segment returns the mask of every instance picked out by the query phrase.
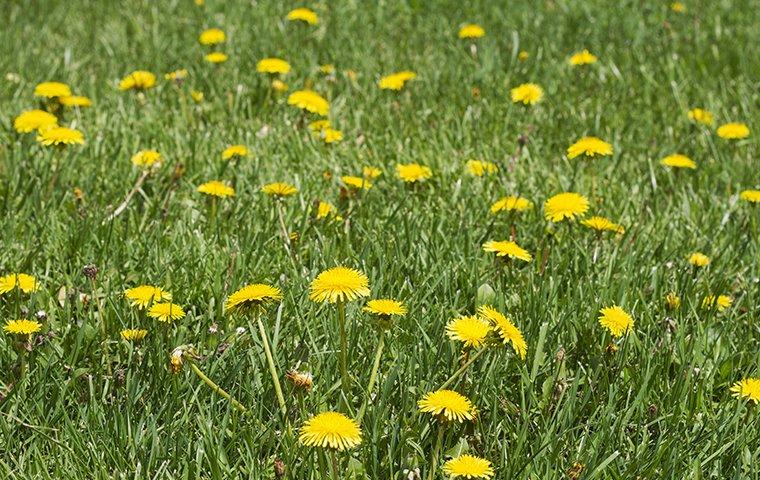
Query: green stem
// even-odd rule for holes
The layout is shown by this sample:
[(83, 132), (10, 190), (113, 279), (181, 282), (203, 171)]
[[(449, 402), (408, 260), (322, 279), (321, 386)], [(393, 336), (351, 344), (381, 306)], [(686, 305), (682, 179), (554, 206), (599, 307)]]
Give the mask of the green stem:
[(341, 300), (337, 304), (340, 335), (340, 359), (341, 381), (341, 392), (348, 398), (349, 386), (350, 386), (349, 382), (347, 366), (347, 354), (348, 346), (345, 323), (346, 324), (345, 305)]
[(432, 452), (430, 462), (430, 467), (429, 474), (427, 478), (429, 480), (433, 480), (435, 476), (436, 468), (437, 470), (438, 458), (439, 454), (443, 440), (444, 432), (444, 424), (440, 423), (436, 443)]
[(473, 355), (469, 359), (469, 360), (453, 374), (449, 378), (439, 389), (445, 389), (451, 385), (453, 381), (466, 371), (470, 365), (476, 361), (487, 349), (487, 347), (483, 347)]
[(271, 352), (266, 332), (262, 321), (261, 320), (260, 316), (257, 316), (257, 323), (265, 353), (269, 369), (274, 385), (280, 409), (285, 418), (287, 414), (287, 408), (278, 375), (273, 356)]
[(376, 349), (374, 360), (364, 402), (361, 407), (356, 420), (360, 424), (370, 400), (373, 389), (376, 381), (384, 345), (384, 331), (380, 331), (380, 335)]
[(186, 356), (185, 359), (188, 363), (195, 374), (215, 392), (226, 399), (231, 402), (233, 406), (242, 412), (246, 412), (246, 408), (223, 389), (214, 382), (202, 372), (192, 359)]
[(331, 449), (330, 450), (330, 459), (332, 474), (334, 479), (336, 480), (340, 480), (340, 478), (338, 474), (338, 462), (336, 457), (335, 450)]

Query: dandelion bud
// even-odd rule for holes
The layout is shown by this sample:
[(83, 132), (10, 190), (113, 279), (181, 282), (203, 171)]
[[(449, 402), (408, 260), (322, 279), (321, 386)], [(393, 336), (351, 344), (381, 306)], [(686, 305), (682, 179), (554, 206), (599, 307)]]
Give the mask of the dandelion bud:
[(681, 303), (680, 299), (675, 293), (671, 292), (669, 293), (668, 293), (665, 299), (666, 304), (667, 308), (671, 310), (675, 310), (679, 308)]
[(182, 367), (183, 363), (183, 356), (184, 352), (182, 348), (177, 348), (172, 351), (170, 358), (170, 366), (169, 366), (171, 373), (175, 374), (179, 373)]
[(97, 276), (99, 270), (98, 269), (94, 264), (88, 264), (83, 267), (82, 272), (85, 277), (91, 280), (95, 280)]

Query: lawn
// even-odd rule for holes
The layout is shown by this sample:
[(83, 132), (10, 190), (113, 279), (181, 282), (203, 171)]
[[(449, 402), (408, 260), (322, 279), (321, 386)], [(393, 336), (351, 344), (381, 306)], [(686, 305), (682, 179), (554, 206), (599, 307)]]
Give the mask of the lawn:
[(0, 38), (0, 233), (0, 474), (10, 479), (450, 479), (760, 479), (760, 323), (760, 183), (758, 155), (760, 12), (750, 0), (683, 1), (622, 0), (460, 1), (163, 1), (5, 0)]

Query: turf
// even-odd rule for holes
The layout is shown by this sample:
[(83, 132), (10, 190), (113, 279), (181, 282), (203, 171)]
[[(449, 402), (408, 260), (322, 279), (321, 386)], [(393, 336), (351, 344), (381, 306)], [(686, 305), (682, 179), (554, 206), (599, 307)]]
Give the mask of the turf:
[[(0, 40), (0, 110), (3, 120), (0, 135), (0, 273), (28, 272), (42, 285), (33, 295), (10, 293), (0, 297), (3, 321), (45, 310), (43, 333), (33, 345), (27, 379), (14, 386), (19, 358), (8, 333), (1, 337), (0, 470), (5, 478), (274, 478), (274, 460), (282, 459), (292, 479), (331, 478), (321, 452), (298, 444), (296, 429), (318, 411), (339, 409), (352, 416), (364, 397), (378, 335), (361, 301), (348, 303), (351, 388), (346, 408), (340, 398), (339, 341), (335, 307), (308, 300), (309, 284), (318, 273), (340, 263), (368, 274), (373, 297), (398, 297), (410, 310), (389, 333), (378, 381), (362, 424), (362, 446), (336, 456), (342, 478), (399, 479), (427, 478), (438, 426), (417, 409), (417, 400), (443, 383), (460, 365), (462, 347), (444, 336), (446, 322), (487, 302), (509, 315), (524, 334), (529, 352), (523, 362), (508, 347), (487, 352), (452, 386), (478, 406), (477, 421), (446, 428), (439, 464), (465, 451), (491, 460), (498, 479), (593, 479), (674, 478), (757, 479), (760, 442), (757, 405), (732, 397), (728, 387), (745, 377), (758, 376), (759, 207), (737, 199), (739, 191), (758, 187), (758, 118), (760, 58), (751, 51), (760, 41), (758, 10), (748, 1), (686, 2), (686, 13), (672, 12), (668, 2), (640, 1), (472, 1), (327, 1), (310, 4), (322, 21), (314, 27), (284, 21), (292, 2), (182, 1), (6, 1)], [(223, 314), (224, 300), (235, 290), (253, 281), (275, 284), (285, 293), (281, 306), (269, 310), (265, 321), (280, 374), (294, 366), (314, 373), (314, 390), (303, 396), (284, 383), (289, 414), (281, 417), (258, 332), (248, 318)], [(52, 150), (13, 130), (13, 117), (38, 105), (33, 86), (45, 80), (64, 81), (94, 102), (89, 109), (66, 111), (63, 122), (84, 131), (87, 144)], [(331, 101), (330, 120), (346, 137), (327, 146), (304, 127), (308, 120), (254, 68), (259, 58), (284, 57), (294, 68), (284, 79), (292, 91), (309, 85)], [(562, 191), (576, 191), (590, 198), (590, 214), (607, 216), (627, 227), (624, 235), (598, 237), (577, 222), (551, 223), (543, 219), (543, 201)], [(162, 285), (189, 314), (171, 327), (147, 318), (123, 298), (124, 289), (143, 283)], [(250, 410), (243, 416), (186, 368), (176, 375), (167, 369), (172, 348), (191, 343), (201, 355), (198, 367)], [(717, 124), (736, 120), (749, 124), (750, 138), (730, 142), (689, 121), (685, 113), (696, 105), (714, 112)], [(108, 218), (141, 175), (129, 158), (148, 147), (163, 152), (165, 165), (147, 179), (121, 215)], [(283, 201), (286, 229), (298, 233), (293, 259), (283, 244), (275, 201), (259, 191), (263, 183), (292, 182), (300, 191)], [(480, 248), (484, 241), (512, 236), (535, 257), (531, 263), (499, 262)], [(229, 61), (217, 67), (204, 62), (198, 34), (209, 26), (226, 30)], [(596, 321), (601, 307), (619, 304), (635, 317), (635, 329), (614, 340)], [(615, 145), (612, 157), (567, 160), (565, 149), (583, 135), (596, 135)], [(371, 189), (351, 199), (340, 198), (340, 175), (360, 175), (364, 165), (384, 170)], [(536, 208), (513, 219), (489, 214), (490, 204), (509, 193), (533, 200)], [(118, 80), (136, 68), (156, 72), (159, 85), (142, 95), (117, 90)], [(545, 100), (530, 108), (510, 102), (509, 89), (530, 80), (545, 88)], [(394, 173), (397, 162), (427, 164), (434, 176), (420, 186), (406, 186)], [(212, 204), (195, 187), (214, 178), (234, 184), (237, 197)], [(380, 76), (408, 68), (419, 75), (398, 93), (378, 89)], [(697, 161), (697, 171), (675, 172), (658, 165), (661, 158), (677, 151)], [(464, 173), (469, 158), (489, 159), (501, 170), (481, 179)], [(314, 220), (314, 200), (337, 204), (345, 221)], [(474, 51), (455, 33), (467, 21), (486, 28)], [(734, 304), (724, 311), (700, 308), (706, 294), (730, 294)], [(221, 161), (221, 150), (236, 143), (248, 145), (252, 155), (234, 163)], [(571, 68), (566, 58), (585, 47), (599, 56), (598, 64)], [(150, 330), (141, 345), (120, 340), (119, 331), (132, 326)], [(685, 260), (694, 250), (706, 253), (713, 262), (699, 271)], [(162, 73), (188, 68), (189, 77), (179, 90)], [(681, 296), (681, 308), (668, 311), (664, 299), (670, 291)], [(88, 263), (100, 270), (92, 282), (81, 273)], [(201, 104), (190, 100), (190, 89), (204, 92)], [(332, 76), (318, 71), (326, 62), (336, 66)]]

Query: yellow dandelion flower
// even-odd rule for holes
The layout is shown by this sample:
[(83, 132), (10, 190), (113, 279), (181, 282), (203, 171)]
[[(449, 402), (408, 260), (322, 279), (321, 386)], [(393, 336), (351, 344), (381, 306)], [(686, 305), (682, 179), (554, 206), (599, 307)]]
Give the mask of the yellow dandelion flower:
[(132, 164), (139, 167), (143, 168), (147, 168), (160, 165), (162, 159), (162, 155), (158, 151), (152, 150), (142, 150), (133, 155), (131, 159)]
[(242, 158), (248, 155), (249, 151), (245, 145), (231, 145), (225, 149), (222, 153), (222, 160), (230, 160), (238, 158)]
[(706, 255), (700, 252), (696, 252), (689, 255), (688, 262), (692, 265), (696, 267), (704, 267), (710, 264), (710, 258)]
[(280, 198), (291, 196), (297, 193), (298, 189), (294, 186), (290, 184), (281, 182), (274, 182), (276, 183), (265, 184), (261, 189), (261, 191), (268, 195)]
[(752, 401), (756, 404), (760, 403), (760, 378), (746, 378), (734, 384), (730, 389), (734, 397), (741, 398), (745, 398)]
[(465, 24), (459, 29), (458, 36), (461, 39), (471, 39), (480, 38), (484, 36), (485, 32), (484, 28), (479, 25), (475, 24)]
[(731, 306), (734, 300), (729, 296), (725, 295), (708, 295), (703, 299), (702, 306), (703, 309), (711, 309), (717, 306), (717, 310), (720, 312), (723, 311)]
[(147, 330), (143, 329), (125, 329), (120, 332), (121, 337), (125, 340), (129, 341), (136, 342), (140, 341), (144, 339), (148, 332)]
[(211, 28), (203, 31), (199, 36), (199, 42), (204, 45), (208, 46), (217, 45), (226, 42), (226, 35), (224, 31), (218, 28)]
[(420, 411), (450, 421), (462, 422), (465, 420), (472, 420), (476, 414), (476, 410), (473, 404), (467, 397), (451, 390), (438, 390), (424, 395), (422, 399), (418, 401), (418, 406)]
[(37, 290), (40, 286), (34, 276), (22, 273), (13, 273), (0, 278), (0, 294), (3, 294), (13, 290), (16, 287), (24, 293), (31, 293)]
[(677, 13), (682, 13), (686, 12), (686, 7), (683, 3), (679, 2), (672, 2), (670, 6), (671, 10)]
[(399, 178), (400, 178), (407, 183), (412, 183), (424, 181), (432, 177), (432, 172), (430, 168), (416, 163), (412, 163), (408, 164), (396, 164), (396, 172)]
[(224, 198), (231, 197), (235, 196), (235, 191), (233, 187), (226, 184), (222, 182), (217, 180), (213, 180), (202, 184), (197, 187), (197, 191), (204, 194), (217, 197)]
[(734, 139), (742, 139), (746, 138), (750, 135), (750, 131), (747, 125), (743, 123), (732, 122), (720, 126), (717, 130), (717, 135), (722, 138), (731, 140)]
[(506, 241), (489, 241), (483, 244), (483, 250), (492, 253), (496, 253), (496, 257), (503, 257), (505, 256), (510, 258), (522, 260), (528, 262), (532, 260), (530, 253), (522, 248), (514, 242), (505, 240)]
[(306, 8), (297, 8), (292, 10), (286, 15), (286, 19), (290, 21), (302, 21), (308, 24), (312, 25), (316, 25), (319, 23), (319, 19), (317, 15), (313, 10)]
[(510, 93), (513, 103), (522, 103), (526, 105), (533, 105), (541, 101), (544, 95), (544, 91), (539, 85), (532, 83), (525, 83), (511, 89)]
[(362, 168), (362, 174), (364, 178), (373, 179), (375, 179), (382, 175), (382, 170), (376, 167), (366, 166)]
[(183, 81), (188, 75), (188, 71), (185, 69), (179, 69), (172, 72), (166, 73), (164, 76), (165, 80), (171, 81), (177, 83)]
[(372, 187), (372, 183), (368, 179), (363, 177), (349, 176), (342, 176), (341, 181), (348, 187), (353, 189), (362, 190), (360, 189), (368, 190)]
[(526, 51), (520, 51), (518, 55), (518, 60), (522, 62), (526, 61), (528, 60), (530, 56), (528, 52)]
[(172, 299), (172, 294), (159, 287), (148, 285), (142, 285), (125, 290), (124, 294), (126, 298), (130, 300), (130, 305), (135, 306), (140, 309), (144, 309), (150, 304), (154, 302), (169, 301)]
[(498, 171), (498, 166), (492, 162), (474, 159), (472, 159), (466, 162), (465, 168), (468, 174), (475, 176), (480, 177), (491, 175)]
[(156, 83), (156, 78), (154, 74), (150, 72), (141, 70), (137, 70), (124, 77), (120, 82), (119, 89), (123, 91), (128, 90), (146, 90), (154, 87)]
[(493, 214), (504, 211), (516, 211), (518, 212), (527, 210), (533, 208), (533, 204), (530, 200), (516, 196), (508, 196), (500, 199), (491, 206), (489, 211)]
[(381, 89), (388, 90), (395, 90), (397, 91), (402, 89), (408, 81), (415, 79), (417, 76), (415, 72), (409, 71), (401, 71), (383, 77), (379, 80), (378, 84)]
[(228, 55), (222, 52), (212, 52), (204, 55), (204, 60), (210, 63), (215, 64), (219, 64), (223, 63), (227, 61), (229, 57)]
[(393, 315), (402, 316), (406, 316), (407, 310), (403, 303), (399, 301), (391, 299), (374, 299), (367, 302), (366, 306), (363, 309), (363, 311), (377, 315), (384, 316), (389, 316)]
[(229, 296), (225, 304), (225, 311), (229, 312), (232, 311), (242, 312), (254, 309), (262, 308), (272, 303), (279, 302), (282, 298), (282, 294), (280, 288), (265, 284), (251, 284), (243, 287)]
[(46, 98), (55, 98), (71, 96), (72, 94), (70, 87), (67, 84), (59, 82), (42, 82), (37, 85), (34, 90), (34, 96)]
[(613, 148), (611, 144), (596, 137), (584, 137), (571, 145), (567, 150), (567, 155), (569, 159), (572, 159), (582, 155), (589, 157), (594, 157), (595, 155), (604, 156), (613, 155)]
[(201, 103), (203, 101), (204, 97), (204, 96), (203, 92), (195, 90), (191, 90), (190, 94), (193, 101), (197, 103)]
[(331, 122), (327, 119), (321, 119), (310, 122), (308, 126), (309, 130), (316, 133), (321, 132), (331, 127)]
[(323, 116), (327, 116), (329, 112), (329, 102), (324, 98), (315, 92), (310, 90), (300, 90), (294, 92), (288, 96), (287, 103), (303, 110)]
[(709, 126), (713, 124), (714, 120), (713, 115), (710, 111), (700, 108), (695, 108), (688, 111), (687, 115), (689, 119), (693, 122)]
[(66, 107), (77, 107), (84, 108), (92, 106), (92, 101), (88, 97), (84, 96), (74, 95), (70, 95), (72, 96), (60, 97), (59, 100), (60, 104)]
[(25, 319), (20, 319), (16, 320), (7, 320), (3, 328), (4, 331), (11, 334), (24, 335), (30, 335), (41, 330), (42, 325), (38, 322)]
[(278, 79), (273, 79), (271, 85), (272, 89), (276, 91), (277, 92), (284, 92), (288, 90), (289, 89), (288, 84)]
[(446, 326), (446, 335), (452, 340), (464, 342), (464, 347), (471, 347), (475, 348), (480, 347), (484, 344), (488, 335), (492, 331), (491, 324), (476, 316), (462, 316), (449, 321)]
[(329, 75), (335, 73), (335, 66), (331, 64), (324, 64), (319, 66), (319, 70), (321, 74), (322, 73), (326, 75)]
[(446, 462), (443, 467), (443, 472), (448, 475), (453, 479), (460, 477), (468, 479), (491, 479), (495, 474), (490, 461), (479, 457), (467, 454), (464, 454), (451, 459)]
[(619, 306), (614, 305), (611, 307), (605, 307), (600, 310), (599, 324), (608, 329), (613, 337), (619, 337), (628, 331), (632, 330), (634, 326), (634, 321), (632, 317)]
[(309, 298), (313, 301), (335, 303), (350, 301), (354, 300), (360, 297), (366, 297), (370, 295), (369, 284), (369, 280), (365, 274), (357, 270), (341, 266), (322, 271), (311, 283)]
[(336, 212), (336, 207), (330, 203), (322, 201), (319, 201), (317, 207), (316, 219), (322, 219), (328, 217), (332, 213)]
[(306, 421), (299, 431), (299, 442), (307, 446), (316, 446), (324, 448), (331, 448), (340, 451), (353, 448), (359, 445), (362, 440), (362, 433), (359, 424), (352, 419), (338, 412), (324, 412), (312, 417)]
[(663, 158), (660, 162), (661, 165), (669, 167), (677, 168), (681, 168), (696, 169), (697, 166), (695, 162), (688, 157), (684, 155), (680, 154), (672, 154)]
[(290, 64), (286, 61), (282, 59), (272, 57), (274, 58), (267, 58), (260, 60), (257, 64), (256, 68), (258, 73), (279, 74), (287, 74), (291, 69)]
[(569, 63), (574, 66), (580, 66), (585, 65), (592, 64), (597, 62), (598, 58), (586, 49), (585, 49), (580, 52), (578, 52), (572, 55), (569, 60)]
[(36, 138), (37, 142), (45, 146), (58, 145), (64, 145), (85, 144), (83, 132), (78, 130), (65, 127), (53, 126), (41, 130)]
[(184, 318), (186, 314), (185, 313), (181, 306), (173, 303), (165, 302), (167, 303), (154, 303), (148, 311), (148, 316), (157, 319), (162, 322), (170, 323), (176, 320)]
[(666, 305), (668, 309), (673, 310), (680, 308), (681, 300), (679, 296), (675, 292), (671, 292), (666, 295), (665, 300)]
[(497, 333), (502, 339), (504, 344), (511, 343), (513, 348), (523, 361), (526, 357), (528, 346), (522, 334), (512, 321), (497, 310), (489, 305), (483, 305), (478, 308), (478, 313), (481, 317), (490, 322)]
[(598, 232), (610, 231), (616, 233), (621, 234), (625, 232), (625, 228), (623, 226), (613, 222), (605, 217), (598, 216), (594, 216), (590, 218), (582, 221), (581, 220), (581, 224), (585, 226)]
[(752, 203), (760, 203), (760, 190), (745, 190), (740, 193), (739, 198), (742, 200)]
[(14, 129), (20, 133), (29, 133), (34, 131), (43, 130), (57, 126), (58, 120), (56, 116), (42, 110), (36, 109), (34, 110), (24, 111), (14, 119)]
[(544, 209), (546, 219), (556, 223), (565, 219), (573, 219), (577, 216), (581, 216), (585, 214), (589, 207), (589, 202), (585, 197), (577, 193), (569, 192), (565, 192), (556, 195), (550, 198), (545, 202)]
[(339, 143), (343, 138), (343, 133), (339, 130), (328, 128), (321, 132), (320, 137), (326, 144)]

